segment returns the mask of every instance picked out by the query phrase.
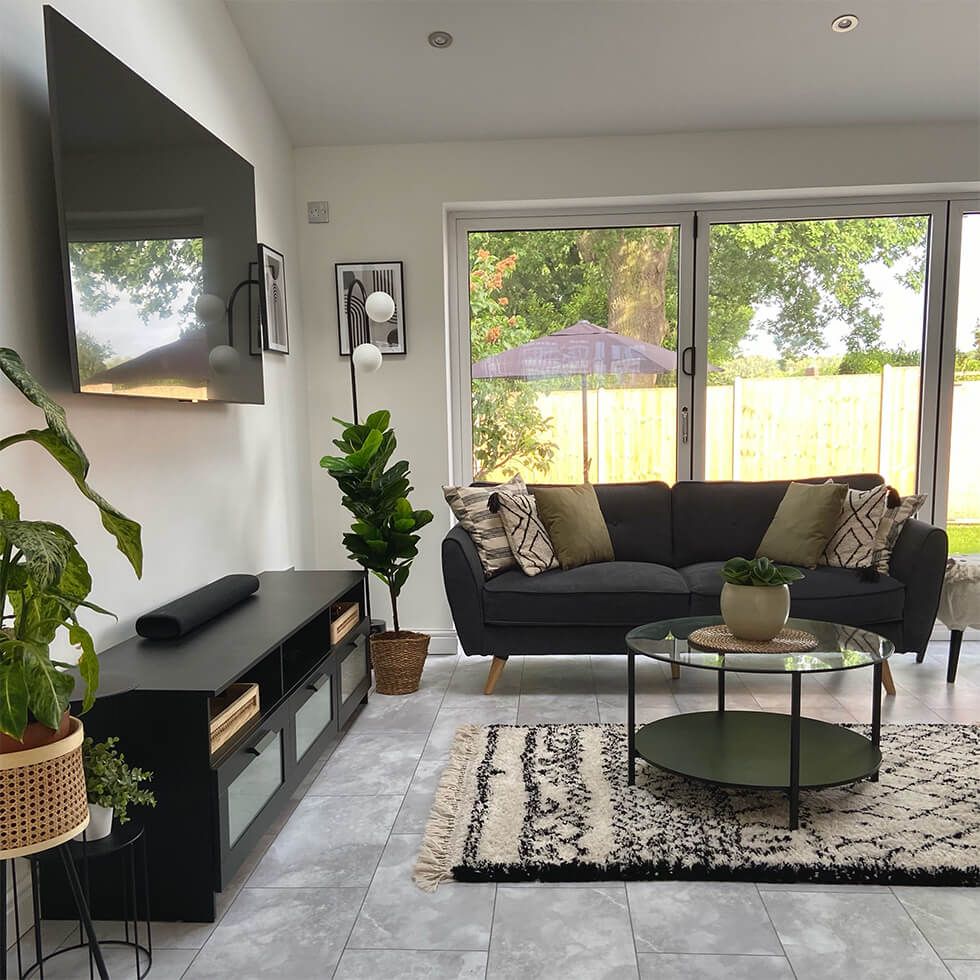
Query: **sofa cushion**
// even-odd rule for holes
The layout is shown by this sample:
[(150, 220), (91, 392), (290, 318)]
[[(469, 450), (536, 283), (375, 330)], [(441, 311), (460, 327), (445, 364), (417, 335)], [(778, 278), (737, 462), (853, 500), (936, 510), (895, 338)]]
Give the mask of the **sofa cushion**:
[(506, 572), (487, 582), (484, 592), (484, 618), (489, 625), (554, 625), (563, 626), (616, 625), (628, 628), (653, 620), (687, 615), (689, 606), (688, 585), (677, 571), (663, 565), (625, 561), (618, 561), (586, 565), (568, 570), (548, 571), (531, 578), (518, 571)]
[[(837, 622), (849, 625), (866, 625), (903, 620), (904, 589), (901, 582), (884, 574), (875, 582), (862, 581), (854, 570), (823, 566), (805, 570), (805, 578), (790, 585), (792, 617)], [(719, 595), (723, 584), (720, 573), (722, 561), (695, 563), (679, 570), (691, 592), (691, 615), (719, 615)]]
[(648, 562), (672, 566), (671, 490), (669, 486), (661, 481), (636, 484), (596, 484), (595, 489), (617, 561)]
[[(673, 486), (671, 493), (671, 509), (673, 532), (673, 566), (678, 568), (705, 561), (723, 561), (738, 555), (749, 557), (754, 555), (782, 500), (791, 480), (761, 482), (707, 481), (679, 482)], [(832, 476), (833, 482), (845, 484), (855, 489), (869, 489), (882, 483), (881, 476), (874, 474)], [(825, 477), (793, 481), (805, 483), (825, 483)]]

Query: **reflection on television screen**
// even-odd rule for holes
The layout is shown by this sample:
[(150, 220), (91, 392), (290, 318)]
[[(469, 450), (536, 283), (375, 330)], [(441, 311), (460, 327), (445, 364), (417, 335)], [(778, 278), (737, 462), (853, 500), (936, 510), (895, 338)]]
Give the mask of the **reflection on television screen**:
[(75, 306), (78, 368), (81, 390), (89, 392), (207, 399), (209, 368), (205, 327), (194, 316), (194, 301), (204, 288), (203, 238), (184, 238), (69, 243), (72, 289)]

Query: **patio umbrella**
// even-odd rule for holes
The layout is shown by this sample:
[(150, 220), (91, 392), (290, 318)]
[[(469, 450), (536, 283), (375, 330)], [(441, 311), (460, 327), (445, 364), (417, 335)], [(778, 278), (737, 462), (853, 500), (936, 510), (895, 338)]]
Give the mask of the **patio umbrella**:
[(580, 376), (582, 400), (583, 464), (584, 481), (588, 482), (589, 459), (588, 432), (587, 376), (598, 374), (626, 375), (655, 374), (675, 370), (677, 365), (676, 353), (660, 346), (621, 335), (583, 319), (571, 326), (500, 353), (483, 358), (472, 365), (472, 379), (511, 378), (529, 379), (551, 377)]

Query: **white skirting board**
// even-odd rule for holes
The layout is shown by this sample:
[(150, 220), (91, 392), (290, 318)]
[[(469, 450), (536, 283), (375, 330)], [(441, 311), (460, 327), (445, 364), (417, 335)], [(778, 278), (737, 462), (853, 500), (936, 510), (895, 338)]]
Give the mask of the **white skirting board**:
[[(454, 630), (417, 628), (413, 627), (419, 631), (429, 634), (431, 638), (429, 649), (429, 655), (454, 655), (459, 652), (458, 640)], [(950, 634), (949, 629), (941, 623), (937, 623), (931, 637), (931, 642), (948, 643)], [(966, 642), (980, 642), (980, 630), (973, 629), (965, 631), (964, 638)]]
[(456, 655), (459, 651), (458, 641), (455, 631), (442, 629), (429, 629), (419, 628), (419, 632), (427, 633), (431, 637), (428, 651), (429, 655)]

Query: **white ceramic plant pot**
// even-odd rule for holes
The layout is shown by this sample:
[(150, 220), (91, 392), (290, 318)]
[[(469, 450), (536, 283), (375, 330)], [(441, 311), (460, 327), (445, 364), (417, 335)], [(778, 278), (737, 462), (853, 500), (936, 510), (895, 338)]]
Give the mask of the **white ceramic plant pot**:
[(83, 833), (76, 836), (74, 840), (83, 840), (83, 834), (85, 840), (89, 842), (105, 838), (111, 833), (114, 810), (112, 807), (104, 807), (96, 804), (88, 803), (90, 817), (88, 826)]
[(725, 582), (722, 588), (720, 600), (722, 618), (733, 635), (741, 639), (756, 641), (767, 641), (776, 636), (787, 622), (790, 609), (790, 595), (788, 585), (772, 586), (752, 586), (736, 585)]

